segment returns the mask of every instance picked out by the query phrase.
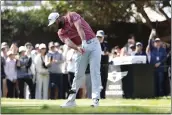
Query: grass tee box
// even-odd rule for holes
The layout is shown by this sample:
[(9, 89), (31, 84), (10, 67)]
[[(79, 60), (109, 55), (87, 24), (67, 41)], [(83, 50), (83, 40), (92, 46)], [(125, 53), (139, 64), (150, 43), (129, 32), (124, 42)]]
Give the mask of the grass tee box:
[(4, 113), (21, 113), (25, 114), (32, 113), (171, 113), (171, 99), (169, 96), (168, 98), (154, 99), (133, 99), (135, 100), (127, 99), (108, 99), (100, 100), (100, 107), (94, 108), (90, 107), (91, 101), (90, 99), (82, 99), (76, 100), (76, 102), (78, 106), (74, 108), (62, 108), (59, 106), (65, 102), (65, 100), (32, 100), (16, 99), (12, 99), (2, 98), (1, 101), (1, 112)]

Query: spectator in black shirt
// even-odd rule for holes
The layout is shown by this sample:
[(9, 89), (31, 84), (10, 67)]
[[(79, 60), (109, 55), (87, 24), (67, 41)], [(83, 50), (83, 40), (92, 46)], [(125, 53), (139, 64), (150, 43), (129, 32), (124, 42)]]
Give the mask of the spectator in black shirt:
[(25, 53), (26, 53), (26, 50), (24, 46), (20, 46), (19, 49), (19, 58), (16, 63), (17, 63), (17, 72), (18, 82), (20, 94), (19, 92), (19, 98), (24, 98), (24, 85), (26, 82), (29, 87), (30, 92), (32, 100), (35, 97), (34, 94), (35, 96), (34, 92), (34, 88), (32, 79), (32, 75), (33, 74), (29, 73), (29, 69), (31, 65), (32, 61), (30, 56), (29, 58)]
[(104, 41), (105, 35), (103, 30), (98, 30), (96, 34), (96, 35), (99, 40), (101, 44), (102, 51), (101, 64), (101, 71), (100, 69), (101, 73), (101, 79), (103, 88), (102, 89), (101, 94), (100, 94), (102, 99), (105, 99), (106, 98), (105, 94), (107, 81), (108, 75), (108, 67), (109, 57), (108, 53), (109, 55), (108, 49), (108, 45), (107, 41)]

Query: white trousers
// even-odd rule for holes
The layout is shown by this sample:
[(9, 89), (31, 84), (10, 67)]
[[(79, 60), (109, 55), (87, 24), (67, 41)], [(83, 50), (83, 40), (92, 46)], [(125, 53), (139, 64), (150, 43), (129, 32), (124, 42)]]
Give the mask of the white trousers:
[[(87, 41), (83, 41), (82, 46), (84, 48), (85, 52), (84, 54), (77, 53), (77, 56), (75, 62), (75, 76), (73, 80), (72, 88), (71, 89), (76, 91), (77, 93), (78, 91), (78, 90), (81, 86), (83, 83), (85, 75), (86, 67), (87, 69), (88, 64), (90, 64), (91, 83), (92, 85), (92, 99), (100, 99), (100, 94), (101, 88), (100, 90), (101, 84), (100, 68), (101, 54), (101, 48), (100, 43), (97, 38), (94, 38), (90, 40), (86, 42)], [(69, 101), (74, 101), (76, 97), (76, 94), (70, 94), (68, 98)]]
[(49, 80), (49, 76), (48, 75), (44, 76), (43, 76), (39, 74), (37, 74), (36, 90), (36, 99), (48, 99), (48, 92)]

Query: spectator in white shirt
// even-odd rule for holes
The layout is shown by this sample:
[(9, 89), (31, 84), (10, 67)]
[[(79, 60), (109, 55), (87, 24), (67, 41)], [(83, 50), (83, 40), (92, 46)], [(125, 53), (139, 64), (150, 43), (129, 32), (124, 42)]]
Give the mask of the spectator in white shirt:
[(9, 98), (13, 98), (14, 97), (15, 87), (16, 82), (17, 78), (16, 63), (15, 55), (14, 54), (12, 51), (8, 51), (7, 54), (8, 57), (6, 61), (5, 68), (4, 68), (7, 80), (7, 86), (8, 90), (7, 97)]
[(128, 42), (127, 43), (121, 50), (120, 56), (129, 56), (133, 55), (133, 52), (130, 45), (135, 45), (135, 36), (133, 35), (129, 35)]
[[(33, 82), (33, 85), (35, 86), (33, 86), (35, 90), (36, 93), (36, 81), (37, 75), (35, 67), (35, 65), (34, 61), (32, 61), (32, 63), (30, 69), (33, 76), (33, 80), (32, 78)], [(36, 44), (35, 47), (35, 49), (31, 51), (31, 56), (32, 60), (36, 60), (35, 59), (35, 58), (39, 53), (39, 45), (41, 44)], [(36, 97), (36, 96), (35, 95), (35, 97)]]
[[(40, 53), (36, 56), (35, 61), (35, 65), (37, 73), (37, 79), (36, 88), (37, 86), (36, 90), (36, 94), (37, 92), (36, 97), (38, 99), (48, 99), (48, 94), (49, 78), (49, 74), (48, 69), (45, 65), (45, 61), (46, 49), (46, 45), (42, 43), (41, 45), (40, 43), (39, 50), (40, 48)], [(42, 89), (43, 91), (43, 98), (42, 95)], [(48, 61), (50, 61), (49, 59)]]

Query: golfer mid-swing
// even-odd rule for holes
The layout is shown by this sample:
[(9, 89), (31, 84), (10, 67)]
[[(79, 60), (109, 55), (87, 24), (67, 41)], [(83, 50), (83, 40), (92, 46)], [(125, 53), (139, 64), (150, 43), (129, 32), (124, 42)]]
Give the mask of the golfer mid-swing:
[(56, 12), (52, 12), (48, 17), (49, 22), (48, 26), (54, 25), (54, 26), (58, 28), (58, 35), (61, 41), (65, 43), (68, 46), (76, 50), (77, 52), (77, 57), (75, 61), (75, 78), (74, 78), (71, 90), (69, 92), (70, 94), (66, 103), (65, 103), (60, 107), (71, 107), (76, 106), (75, 100), (76, 96), (76, 94), (78, 90), (82, 84), (84, 79), (86, 69), (88, 64), (90, 64), (91, 79), (92, 87), (92, 98), (93, 102), (92, 106), (96, 108), (99, 104), (99, 103), (101, 88), (100, 66), (101, 56), (101, 47), (99, 42), (95, 34), (89, 25), (80, 15), (75, 12), (68, 12), (65, 16), (61, 16)]

